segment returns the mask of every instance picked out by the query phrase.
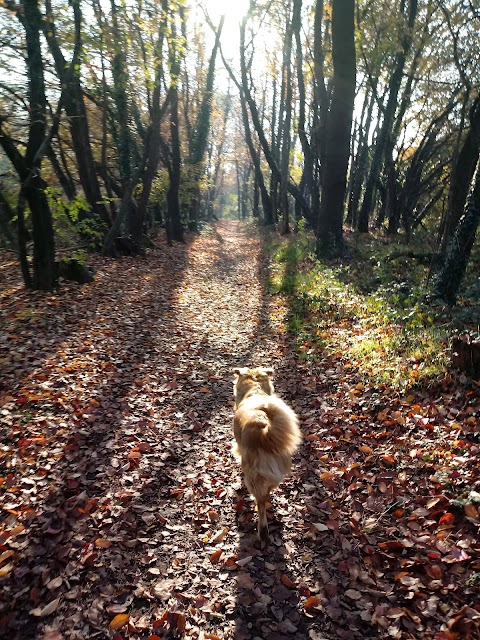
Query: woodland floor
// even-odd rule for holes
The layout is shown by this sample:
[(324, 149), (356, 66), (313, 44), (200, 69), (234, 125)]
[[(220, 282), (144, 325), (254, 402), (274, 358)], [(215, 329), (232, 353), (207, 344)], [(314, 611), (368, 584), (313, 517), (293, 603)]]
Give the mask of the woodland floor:
[[(4, 374), (0, 386), (0, 508), (0, 634), (11, 639), (167, 638), (352, 640), (382, 638), (457, 640), (480, 638), (480, 572), (478, 434), (478, 389), (453, 385), (404, 398), (387, 387), (373, 388), (359, 383), (345, 353), (323, 352), (307, 361), (294, 351), (287, 332), (288, 300), (267, 294), (268, 267), (259, 239), (249, 237), (237, 222), (222, 222), (183, 245), (170, 248), (161, 244), (144, 259), (96, 260), (96, 282), (82, 287), (66, 284), (55, 294), (25, 292), (17, 279), (17, 267), (6, 265), (2, 271), (0, 358)], [(246, 364), (274, 366), (277, 392), (298, 412), (305, 437), (291, 476), (275, 493), (271, 512), (271, 544), (261, 550), (255, 538), (256, 516), (230, 449), (232, 414), (232, 367)]]

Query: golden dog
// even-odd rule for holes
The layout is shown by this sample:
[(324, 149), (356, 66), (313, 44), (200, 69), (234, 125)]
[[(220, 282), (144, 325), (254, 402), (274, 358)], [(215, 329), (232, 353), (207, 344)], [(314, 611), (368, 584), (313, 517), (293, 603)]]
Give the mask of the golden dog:
[(277, 487), (291, 468), (291, 456), (297, 449), (302, 439), (296, 414), (285, 402), (275, 395), (271, 377), (273, 370), (269, 368), (245, 368), (233, 369), (236, 376), (234, 387), (235, 408), (234, 423), (234, 434), (236, 442), (234, 453), (239, 460), (244, 474), (246, 487), (256, 501), (258, 513), (258, 534), (261, 539), (268, 539), (268, 528), (266, 512), (266, 504), (273, 489)]

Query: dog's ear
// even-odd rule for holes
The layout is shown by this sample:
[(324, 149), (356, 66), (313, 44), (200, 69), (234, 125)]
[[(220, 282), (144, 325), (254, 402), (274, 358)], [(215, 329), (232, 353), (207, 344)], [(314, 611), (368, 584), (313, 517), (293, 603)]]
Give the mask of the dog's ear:
[(273, 376), (274, 371), (273, 368), (269, 367), (264, 367), (263, 369), (262, 367), (262, 372), (268, 376), (270, 377)]
[(244, 367), (242, 368), (238, 368), (238, 367), (233, 369), (233, 373), (237, 376), (239, 376), (243, 375), (247, 372), (248, 368)]

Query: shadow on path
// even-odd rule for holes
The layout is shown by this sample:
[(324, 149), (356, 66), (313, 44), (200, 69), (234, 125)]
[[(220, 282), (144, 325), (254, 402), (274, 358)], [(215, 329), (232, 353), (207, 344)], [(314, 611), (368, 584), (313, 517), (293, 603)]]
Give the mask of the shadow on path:
[[(342, 559), (342, 537), (333, 531), (324, 550), (313, 526), (329, 509), (325, 497), (310, 495), (312, 465), (304, 460), (316, 451), (308, 439), (298, 454), (293, 474), (273, 496), (272, 544), (261, 550), (255, 540), (256, 518), (251, 499), (239, 492), (240, 472), (230, 452), (232, 412), (232, 369), (240, 364), (273, 366), (277, 372), (276, 389), (297, 410), (308, 434), (311, 399), (322, 392), (322, 374), (293, 358), (285, 332), (287, 310), (270, 299), (264, 285), (268, 275), (258, 238), (247, 237), (239, 223), (225, 222), (195, 238), (188, 246), (160, 247), (145, 261), (113, 261), (98, 274), (96, 284), (75, 293), (75, 331), (64, 335), (54, 354), (38, 362), (30, 391), (49, 394), (49, 400), (29, 415), (28, 429), (42, 434), (43, 442), (30, 442), (17, 450), (9, 489), (0, 500), (7, 517), (3, 545), (14, 552), (11, 571), (1, 581), (0, 629), (13, 638), (48, 637), (49, 632), (73, 640), (109, 635), (108, 625), (118, 615), (129, 615), (129, 637), (206, 637), (267, 639), (308, 638), (333, 640), (333, 636), (321, 635), (327, 625), (324, 587), (332, 577), (325, 568), (322, 557)], [(321, 592), (318, 609), (305, 610), (306, 599)], [(15, 425), (25, 416), (20, 406), (15, 412)], [(26, 528), (9, 537), (8, 532), (20, 526)], [(14, 442), (20, 436), (12, 427)]]

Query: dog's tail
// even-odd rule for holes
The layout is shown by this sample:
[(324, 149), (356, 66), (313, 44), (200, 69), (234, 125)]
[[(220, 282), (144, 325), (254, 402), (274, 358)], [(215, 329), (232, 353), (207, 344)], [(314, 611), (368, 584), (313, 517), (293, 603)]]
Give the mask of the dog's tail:
[(302, 439), (297, 416), (294, 411), (279, 398), (275, 396), (267, 396), (258, 398), (258, 396), (245, 400), (238, 412), (245, 411), (248, 418), (244, 420), (244, 427), (242, 437), (244, 445), (248, 447), (261, 449), (268, 453), (292, 455), (297, 449)]

